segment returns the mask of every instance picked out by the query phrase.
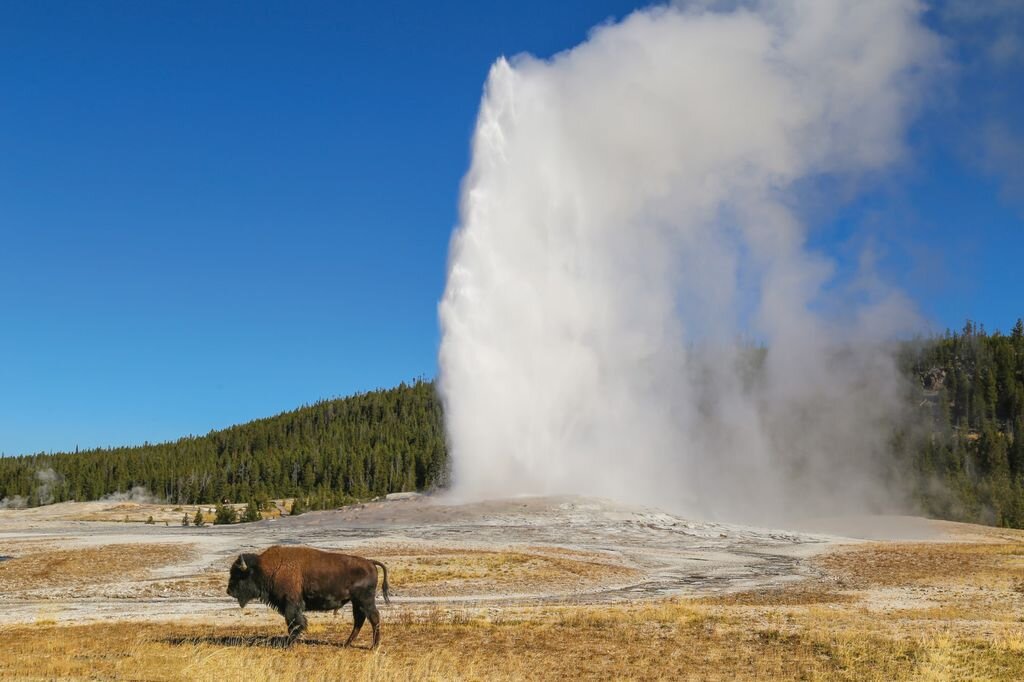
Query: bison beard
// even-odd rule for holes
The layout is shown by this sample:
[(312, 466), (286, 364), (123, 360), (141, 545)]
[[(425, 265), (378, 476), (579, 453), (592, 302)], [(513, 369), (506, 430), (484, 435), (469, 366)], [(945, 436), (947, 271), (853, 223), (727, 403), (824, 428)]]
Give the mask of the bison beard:
[(386, 603), (390, 603), (387, 568), (380, 562), (359, 557), (304, 547), (288, 547), (274, 546), (259, 554), (241, 554), (232, 565), (227, 593), (238, 600), (241, 607), (254, 600), (267, 604), (276, 610), (285, 618), (289, 633), (288, 644), (293, 643), (307, 626), (304, 611), (335, 611), (350, 601), (353, 605), (354, 627), (344, 646), (351, 644), (368, 617), (373, 630), (373, 647), (378, 647), (380, 639), (380, 621), (375, 602), (378, 565), (383, 571), (382, 594)]

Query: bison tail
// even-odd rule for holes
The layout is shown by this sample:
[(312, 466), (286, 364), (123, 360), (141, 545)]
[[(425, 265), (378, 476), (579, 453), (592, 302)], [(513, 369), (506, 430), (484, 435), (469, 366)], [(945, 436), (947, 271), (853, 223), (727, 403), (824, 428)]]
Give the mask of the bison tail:
[(375, 560), (371, 560), (373, 564), (379, 566), (383, 572), (382, 595), (386, 604), (390, 604), (390, 600), (388, 576), (387, 567), (382, 563)]

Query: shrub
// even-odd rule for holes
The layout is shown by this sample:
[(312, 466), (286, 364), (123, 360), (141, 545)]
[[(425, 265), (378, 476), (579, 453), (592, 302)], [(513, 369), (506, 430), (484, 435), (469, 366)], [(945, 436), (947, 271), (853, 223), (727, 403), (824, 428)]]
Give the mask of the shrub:
[(250, 501), (247, 506), (245, 511), (241, 519), (242, 522), (253, 522), (262, 520), (262, 515), (255, 501)]
[(238, 521), (238, 516), (237, 512), (233, 507), (228, 505), (218, 504), (216, 508), (214, 523), (216, 525), (221, 525), (235, 523)]

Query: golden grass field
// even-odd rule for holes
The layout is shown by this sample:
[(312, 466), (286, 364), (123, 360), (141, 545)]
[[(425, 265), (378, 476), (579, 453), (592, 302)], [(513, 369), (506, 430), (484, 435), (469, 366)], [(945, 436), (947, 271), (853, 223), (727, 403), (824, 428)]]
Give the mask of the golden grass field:
[(188, 557), (192, 550), (187, 544), (111, 544), (73, 549), (51, 547), (46, 543), (30, 542), (0, 543), (0, 553), (17, 551), (19, 556), (0, 563), (0, 592), (8, 593), (43, 588), (85, 588), (106, 584), (113, 574), (125, 579), (144, 577), (154, 569)]
[(440, 547), (410, 547), (385, 545), (380, 547), (366, 547), (366, 554), (386, 562), (395, 575), (401, 575), (403, 596), (509, 593), (547, 592), (556, 587), (581, 588), (607, 582), (627, 584), (636, 580), (639, 575), (638, 571), (613, 563), (592, 552), (562, 550), (552, 547), (538, 547), (520, 551), (471, 550)]
[[(383, 606), (383, 643), (380, 649), (340, 648), (351, 626), (350, 614), (312, 614), (305, 640), (290, 649), (280, 648), (284, 627), (280, 617), (260, 607), (235, 623), (115, 622), (61, 626), (52, 619), (0, 628), (0, 679), (29, 680), (333, 680), (691, 679), (812, 680), (1024, 680), (1024, 534), (1002, 534), (985, 542), (865, 544), (844, 547), (814, 559), (820, 577), (786, 587), (692, 599), (677, 599), (610, 605), (528, 605), (488, 608)], [(529, 573), (515, 566), (573, 572), (550, 562), (556, 556), (469, 552), (464, 556), (441, 550), (416, 557), (406, 553), (393, 565), (391, 580), (395, 590), (501, 574), (503, 567), (525, 582)], [(369, 646), (368, 627), (356, 644)]]

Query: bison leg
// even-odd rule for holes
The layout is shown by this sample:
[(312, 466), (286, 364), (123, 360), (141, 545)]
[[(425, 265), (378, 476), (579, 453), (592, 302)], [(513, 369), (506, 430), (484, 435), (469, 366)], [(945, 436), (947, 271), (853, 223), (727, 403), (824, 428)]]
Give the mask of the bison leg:
[(348, 647), (355, 639), (358, 635), (362, 626), (365, 622), (366, 616), (364, 612), (356, 602), (353, 602), (353, 609), (354, 623), (352, 631), (343, 646)]
[(292, 644), (301, 636), (302, 632), (306, 629), (307, 621), (300, 606), (294, 605), (289, 605), (285, 610), (284, 615), (288, 629), (288, 645)]
[(366, 615), (369, 619), (372, 627), (373, 637), (372, 647), (375, 648), (379, 646), (380, 640), (380, 616), (375, 604), (371, 603), (365, 607)]

